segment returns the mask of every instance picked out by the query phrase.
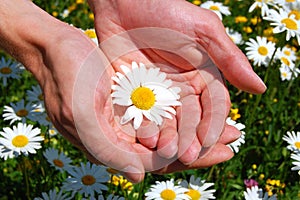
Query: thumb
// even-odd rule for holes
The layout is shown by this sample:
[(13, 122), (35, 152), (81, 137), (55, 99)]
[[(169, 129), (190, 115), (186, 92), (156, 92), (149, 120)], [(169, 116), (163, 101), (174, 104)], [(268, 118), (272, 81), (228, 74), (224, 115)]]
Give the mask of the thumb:
[(201, 12), (201, 16), (206, 14), (205, 18), (207, 18), (210, 20), (201, 20), (198, 25), (195, 26), (195, 31), (198, 38), (198, 43), (201, 47), (205, 49), (209, 56), (216, 65), (222, 72), (226, 79), (232, 84), (238, 88), (247, 92), (254, 93), (262, 93), (266, 90), (266, 86), (256, 73), (253, 70), (247, 58), (244, 54), (233, 42), (228, 36), (222, 23), (218, 17), (214, 13), (210, 11), (206, 11), (205, 13)]
[(74, 87), (72, 99), (72, 106), (74, 122), (80, 138), (85, 147), (93, 157), (102, 163), (119, 171), (123, 172), (124, 176), (134, 182), (138, 182), (142, 180), (144, 176), (144, 168), (139, 156), (133, 148), (131, 143), (117, 137), (117, 131), (121, 131), (117, 127), (113, 127), (114, 121), (112, 117), (112, 108), (110, 102), (110, 93), (111, 81), (108, 73), (111, 68), (103, 53), (98, 49), (94, 49), (83, 63), (77, 75)]

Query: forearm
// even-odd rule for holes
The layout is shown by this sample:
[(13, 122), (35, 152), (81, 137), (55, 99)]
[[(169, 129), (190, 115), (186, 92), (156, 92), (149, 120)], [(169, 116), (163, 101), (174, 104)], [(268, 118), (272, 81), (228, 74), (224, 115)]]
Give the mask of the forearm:
[(61, 23), (28, 0), (0, 0), (0, 47), (19, 61), (37, 77), (41, 71), (39, 68), (43, 66), (43, 55), (45, 52), (49, 43), (54, 42), (55, 38), (54, 35), (57, 33)]

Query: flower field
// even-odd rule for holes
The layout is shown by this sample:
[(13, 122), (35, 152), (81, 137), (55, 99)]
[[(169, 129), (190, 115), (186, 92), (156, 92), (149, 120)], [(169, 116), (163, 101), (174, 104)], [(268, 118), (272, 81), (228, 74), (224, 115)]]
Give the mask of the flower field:
[[(231, 160), (205, 169), (190, 170), (163, 175), (148, 173), (140, 184), (132, 184), (116, 171), (107, 167), (90, 163), (85, 155), (60, 135), (50, 121), (44, 107), (42, 91), (32, 74), (6, 53), (0, 50), (0, 158), (0, 200), (47, 199), (59, 200), (64, 199), (127, 199), (131, 200), (152, 199), (170, 200), (175, 199), (209, 199), (228, 200), (272, 199), (293, 200), (300, 199), (300, 56), (300, 0), (243, 1), (239, 0), (207, 1), (189, 0), (193, 5), (211, 10), (217, 14), (222, 21), (230, 38), (245, 54), (251, 63), (255, 72), (261, 77), (267, 87), (265, 94), (255, 95), (244, 92), (228, 84), (232, 107), (226, 122), (240, 130), (242, 134), (238, 140), (229, 145), (236, 155)], [(51, 15), (85, 32), (93, 41), (97, 42), (93, 21), (94, 17), (86, 2), (82, 0), (68, 0), (64, 1), (52, 0), (34, 0), (35, 3)]]

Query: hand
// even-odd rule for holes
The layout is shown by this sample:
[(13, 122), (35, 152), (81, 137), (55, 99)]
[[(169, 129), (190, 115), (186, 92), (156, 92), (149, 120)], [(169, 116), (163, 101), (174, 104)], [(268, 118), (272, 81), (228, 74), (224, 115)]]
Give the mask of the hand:
[[(90, 0), (89, 2), (95, 14), (95, 25), (101, 48), (113, 64), (114, 70), (119, 71), (118, 65), (123, 64), (129, 66), (132, 61), (147, 63), (159, 63), (165, 65), (160, 70), (167, 72), (176, 82), (177, 74), (182, 80), (177, 80), (177, 82), (187, 81), (190, 90), (183, 90), (181, 112), (176, 116), (177, 121), (168, 121), (168, 128), (163, 128), (147, 139), (141, 138), (137, 135), (141, 143), (150, 147), (157, 145), (159, 155), (169, 158), (178, 150), (179, 160), (186, 164), (193, 162), (197, 159), (200, 151), (205, 152), (218, 141), (223, 129), (230, 105), (230, 100), (220, 72), (234, 85), (243, 90), (254, 93), (261, 93), (265, 91), (265, 86), (258, 76), (254, 73), (246, 57), (233, 43), (226, 34), (223, 25), (217, 16), (209, 10), (202, 9), (187, 2), (179, 0), (163, 1), (154, 0), (141, 3), (133, 0), (112, 1), (108, 0)], [(120, 56), (119, 49), (127, 55)], [(147, 135), (152, 129), (142, 131)], [(188, 118), (192, 112), (193, 119)], [(165, 32), (158, 28), (165, 28)], [(122, 38), (126, 39), (122, 45)], [(125, 50), (129, 42), (130, 47)], [(154, 26), (157, 30), (153, 31)]]

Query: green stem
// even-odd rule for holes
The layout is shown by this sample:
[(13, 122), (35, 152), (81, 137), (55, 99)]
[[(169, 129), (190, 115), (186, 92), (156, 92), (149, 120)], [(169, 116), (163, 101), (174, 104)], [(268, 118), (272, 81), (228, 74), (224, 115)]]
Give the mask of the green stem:
[(212, 166), (207, 177), (207, 180), (211, 180), (212, 178), (213, 173), (215, 168), (215, 164), (214, 166)]
[(32, 199), (30, 197), (30, 192), (29, 181), (26, 165), (26, 157), (25, 158), (24, 155), (21, 163), (21, 167), (24, 179), (25, 179), (26, 195), (26, 196), (28, 200)]

